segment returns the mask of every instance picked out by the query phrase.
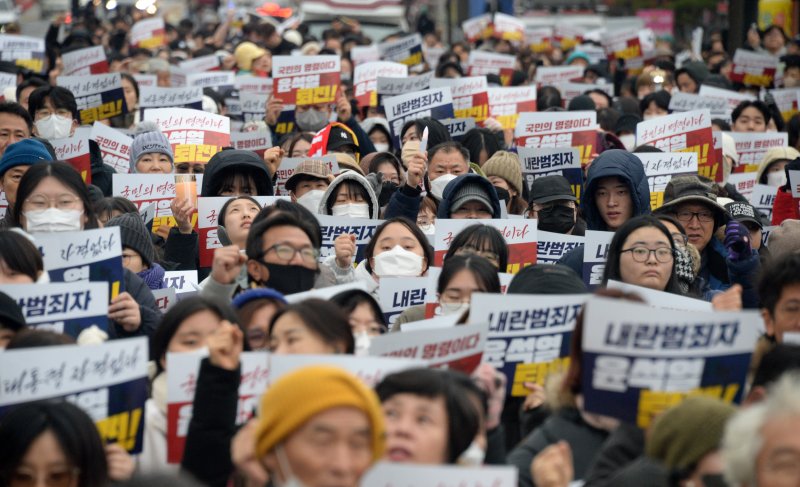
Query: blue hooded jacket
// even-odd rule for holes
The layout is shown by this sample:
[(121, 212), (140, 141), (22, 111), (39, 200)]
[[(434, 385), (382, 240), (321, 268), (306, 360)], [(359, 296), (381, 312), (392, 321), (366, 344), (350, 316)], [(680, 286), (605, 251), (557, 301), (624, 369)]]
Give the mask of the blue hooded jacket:
[(637, 216), (651, 213), (650, 204), (650, 195), (649, 186), (642, 163), (636, 155), (626, 151), (617, 149), (611, 149), (603, 152), (593, 161), (589, 168), (586, 181), (581, 199), (581, 210), (589, 230), (609, 231), (609, 230), (596, 205), (594, 195), (597, 189), (598, 181), (602, 178), (615, 176), (621, 179), (628, 185), (633, 203), (633, 216)]
[(448, 183), (443, 192), (442, 199), (438, 207), (437, 218), (447, 219), (451, 218), (451, 207), (455, 194), (467, 183), (479, 185), (489, 197), (492, 205), (492, 219), (499, 219), (501, 215), (500, 201), (496, 191), (491, 182), (486, 178), (477, 174), (462, 174), (452, 181)]

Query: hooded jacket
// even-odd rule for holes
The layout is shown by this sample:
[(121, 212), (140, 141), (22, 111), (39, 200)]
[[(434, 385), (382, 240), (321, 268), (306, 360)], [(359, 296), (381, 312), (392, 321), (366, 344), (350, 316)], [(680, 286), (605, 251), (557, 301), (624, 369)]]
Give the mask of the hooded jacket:
[(200, 196), (206, 197), (219, 195), (223, 178), (223, 173), (233, 169), (246, 170), (253, 174), (258, 196), (273, 196), (273, 187), (271, 178), (264, 161), (258, 155), (251, 151), (228, 149), (216, 153), (207, 164), (203, 178), (202, 188)]
[(650, 192), (648, 183), (642, 163), (634, 154), (621, 150), (609, 150), (604, 152), (593, 161), (588, 170), (586, 182), (581, 200), (581, 209), (589, 230), (609, 231), (609, 229), (602, 217), (596, 205), (594, 195), (597, 189), (599, 179), (607, 177), (617, 177), (624, 181), (629, 189), (633, 205), (633, 216), (637, 216), (651, 213), (650, 204)]
[(471, 183), (479, 185), (489, 197), (491, 201), (492, 211), (492, 218), (497, 219), (501, 218), (501, 211), (499, 199), (492, 183), (487, 179), (479, 175), (467, 173), (459, 176), (448, 184), (445, 188), (442, 199), (439, 205), (436, 218), (451, 219), (451, 207), (454, 197), (464, 184)]
[(325, 215), (331, 215), (332, 213), (328, 211), (326, 203), (330, 197), (338, 192), (340, 186), (346, 181), (355, 181), (365, 189), (369, 197), (368, 204), (370, 208), (370, 219), (379, 219), (380, 207), (377, 194), (367, 179), (363, 176), (353, 171), (345, 171), (335, 178), (328, 187), (321, 200), (318, 210), (318, 214)]

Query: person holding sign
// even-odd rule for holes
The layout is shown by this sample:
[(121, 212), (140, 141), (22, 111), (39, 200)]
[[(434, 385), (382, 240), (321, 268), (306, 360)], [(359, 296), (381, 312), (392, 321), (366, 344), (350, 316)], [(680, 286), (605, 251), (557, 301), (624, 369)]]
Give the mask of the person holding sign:
[(123, 265), (126, 269), (138, 275), (151, 290), (157, 290), (166, 287), (164, 283), (165, 270), (156, 260), (156, 253), (149, 233), (138, 213), (126, 213), (119, 216), (112, 218), (106, 223), (105, 227), (112, 227), (116, 226), (120, 228), (121, 242), (123, 249), (122, 259)]
[(158, 128), (154, 121), (144, 121), (137, 124), (135, 135), (131, 144), (130, 157), (131, 166), (130, 173), (161, 174), (173, 173), (174, 169), (174, 161), (172, 148), (168, 139)]

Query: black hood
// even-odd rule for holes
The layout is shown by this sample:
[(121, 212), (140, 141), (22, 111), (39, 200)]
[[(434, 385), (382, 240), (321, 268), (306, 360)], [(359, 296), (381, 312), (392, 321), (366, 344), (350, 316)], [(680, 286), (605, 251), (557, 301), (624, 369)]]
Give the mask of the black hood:
[(218, 196), (223, 177), (227, 172), (237, 170), (251, 173), (255, 179), (257, 196), (273, 196), (273, 187), (270, 175), (267, 169), (266, 164), (257, 154), (251, 151), (243, 150), (227, 149), (216, 153), (209, 161), (204, 172), (201, 193), (202, 197)]

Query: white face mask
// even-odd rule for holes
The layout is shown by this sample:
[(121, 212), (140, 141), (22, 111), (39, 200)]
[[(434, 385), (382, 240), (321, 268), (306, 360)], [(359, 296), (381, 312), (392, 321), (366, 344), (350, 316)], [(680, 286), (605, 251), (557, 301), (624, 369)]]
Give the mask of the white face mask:
[(369, 347), (371, 343), (371, 338), (366, 331), (362, 331), (354, 334), (355, 347), (354, 354), (357, 356), (367, 356), (368, 354)]
[(660, 115), (646, 114), (643, 116), (643, 120), (646, 121), (648, 121), (656, 118)]
[(377, 152), (388, 152), (389, 150), (389, 144), (387, 143), (375, 143), (373, 144)]
[(485, 458), (485, 452), (474, 440), (470, 445), (459, 457), (456, 463), (464, 466), (479, 467), (483, 465)]
[(443, 192), (448, 183), (455, 179), (458, 176), (451, 174), (445, 174), (431, 181), (430, 182), (431, 189), (431, 193), (437, 200), (441, 201), (443, 198)]
[(635, 148), (636, 138), (634, 134), (628, 134), (619, 136), (620, 141), (622, 142), (627, 151), (631, 151)]
[(275, 484), (281, 487), (306, 487), (304, 483), (301, 482), (293, 472), (289, 464), (283, 444), (277, 446), (275, 450), (276, 458), (283, 474), (286, 479), (282, 484), (278, 483), (277, 478), (275, 478)]
[(435, 233), (435, 225), (431, 223), (432, 224), (424, 225), (420, 225), (419, 227), (422, 232), (426, 235), (434, 235)]
[(787, 183), (786, 174), (784, 171), (777, 171), (775, 172), (771, 172), (767, 174), (767, 184), (772, 187), (782, 187)]
[(296, 202), (307, 209), (314, 214), (318, 214), (319, 210), (319, 206), (325, 193), (325, 190), (311, 190), (296, 198)]
[(454, 303), (440, 302), (440, 314), (445, 315), (462, 314), (469, 310), (469, 302), (462, 302)]
[(422, 274), (423, 257), (402, 248), (398, 245), (392, 249), (379, 254), (374, 257), (374, 273), (380, 277), (396, 276), (407, 277), (416, 277)]
[(354, 218), (370, 218), (369, 207), (366, 203), (348, 203), (344, 204), (338, 204), (332, 207), (331, 211), (333, 216), (344, 216)]
[(71, 118), (54, 114), (34, 122), (39, 136), (48, 140), (62, 139), (70, 136), (73, 122)]
[(82, 230), (83, 223), (82, 220), (83, 211), (79, 210), (62, 210), (55, 208), (49, 208), (45, 210), (28, 211), (23, 213), (26, 219), (26, 231), (31, 234), (40, 233), (47, 233), (77, 231)]

